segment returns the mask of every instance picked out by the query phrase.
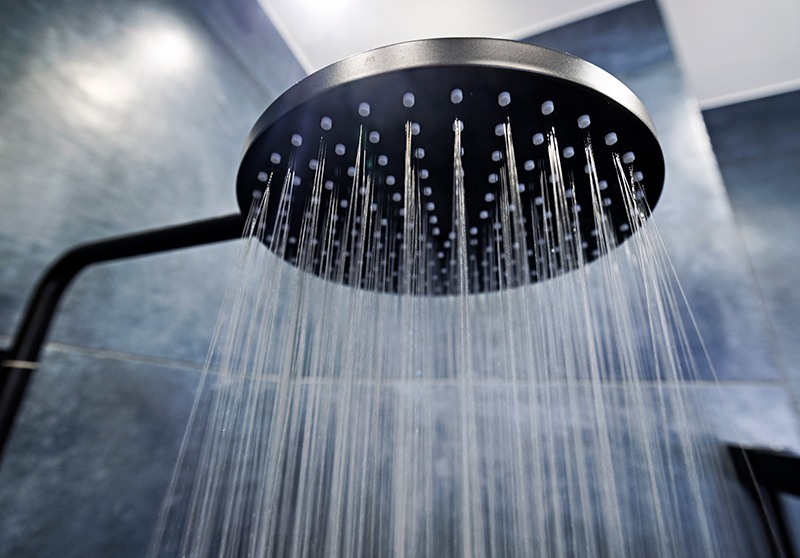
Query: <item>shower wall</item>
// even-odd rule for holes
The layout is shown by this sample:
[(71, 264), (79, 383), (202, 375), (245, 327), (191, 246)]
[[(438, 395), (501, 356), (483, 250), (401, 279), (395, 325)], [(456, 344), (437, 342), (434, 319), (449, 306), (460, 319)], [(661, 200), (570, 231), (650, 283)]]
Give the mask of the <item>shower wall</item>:
[[(703, 115), (725, 182), (776, 337), (779, 356), (797, 405), (800, 400), (800, 333), (800, 244), (800, 189), (797, 184), (800, 173), (800, 90), (784, 94), (704, 111)], [(800, 498), (786, 494), (784, 500), (796, 548), (800, 548)]]
[(778, 352), (796, 401), (800, 401), (800, 314), (800, 244), (800, 189), (797, 184), (800, 173), (800, 90), (784, 94), (704, 111), (703, 115), (736, 217), (776, 336)]
[[(0, 0), (0, 336), (0, 347), (7, 346), (35, 280), (58, 254), (76, 243), (137, 230), (236, 212), (234, 181), (245, 136), (263, 109), (283, 90), (305, 75), (256, 2), (200, 2), (79, 0), (23, 2)], [(52, 329), (49, 345), (0, 466), (0, 556), (143, 556), (171, 472), (236, 249), (236, 242), (97, 267), (81, 274), (68, 292)]]
[[(250, 126), (271, 100), (304, 74), (255, 0), (162, 2), (78, 0), (25, 3), (0, 0), (0, 283), (0, 335), (11, 335), (35, 279), (59, 252), (80, 241), (236, 211), (233, 188), (241, 147)], [(236, 242), (97, 267), (80, 276), (68, 294), (51, 334), (49, 345), (0, 466), (0, 556), (143, 556), (167, 484), (236, 248)], [(655, 2), (645, 0), (528, 39), (587, 58), (618, 76), (644, 101), (657, 124), (667, 159), (667, 185), (655, 214), (723, 385), (698, 381), (695, 389), (723, 438), (800, 448), (796, 420), (776, 344), (700, 115), (684, 85)], [(734, 427), (720, 397), (720, 390), (733, 411)]]
[[(705, 348), (695, 341), (694, 354), (702, 364), (707, 350), (714, 369), (701, 365), (704, 382), (698, 382), (695, 389), (703, 406), (708, 408), (718, 434), (725, 439), (798, 449), (797, 411), (773, 329), (753, 271), (742, 231), (739, 227), (696, 101), (684, 82), (656, 1), (645, 0), (531, 37), (527, 41), (564, 50), (588, 60), (616, 75), (643, 101), (654, 120), (665, 155), (667, 171), (664, 194), (653, 212), (705, 343)], [(721, 389), (716, 388), (712, 379), (719, 378)], [(692, 316), (685, 316), (686, 323), (692, 324)]]

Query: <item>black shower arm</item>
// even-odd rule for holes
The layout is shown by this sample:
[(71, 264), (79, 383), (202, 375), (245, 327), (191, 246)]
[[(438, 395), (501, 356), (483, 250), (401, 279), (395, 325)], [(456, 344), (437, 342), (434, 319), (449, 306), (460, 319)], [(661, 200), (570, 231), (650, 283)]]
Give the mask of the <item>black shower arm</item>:
[(94, 264), (241, 238), (246, 219), (239, 213), (226, 216), (101, 240), (76, 246), (65, 253), (52, 265), (41, 279), (24, 315), (23, 320), (10, 349), (0, 356), (0, 457), (32, 373), (36, 369), (41, 349), (62, 295), (73, 278), (83, 269)]

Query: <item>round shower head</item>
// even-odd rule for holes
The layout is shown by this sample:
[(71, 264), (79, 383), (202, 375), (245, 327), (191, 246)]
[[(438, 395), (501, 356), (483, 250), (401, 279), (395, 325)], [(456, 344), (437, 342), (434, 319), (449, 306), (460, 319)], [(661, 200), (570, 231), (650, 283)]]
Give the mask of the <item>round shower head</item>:
[[(264, 241), (283, 258), (311, 272), (346, 282), (354, 269), (383, 254), (382, 280), (370, 282), (361, 275), (359, 285), (379, 290), (402, 291), (404, 252), (417, 251), (416, 260), (428, 262), (425, 293), (452, 293), (457, 231), (463, 225), (470, 259), (470, 292), (493, 290), (505, 283), (511, 286), (552, 276), (552, 266), (569, 271), (569, 258), (584, 262), (598, 257), (632, 233), (625, 188), (646, 207), (652, 207), (660, 196), (664, 177), (664, 161), (653, 124), (644, 106), (626, 86), (594, 65), (559, 51), (514, 41), (470, 38), (421, 40), (379, 48), (339, 61), (299, 81), (270, 105), (249, 133), (238, 176), (236, 197), (245, 215), (255, 200), (269, 194), (261, 223)], [(572, 251), (561, 250), (544, 270), (538, 241), (554, 250), (577, 235), (583, 240)], [(457, 168), (463, 179), (465, 224), (458, 223), (454, 173)], [(553, 213), (568, 212), (567, 230), (556, 230)], [(491, 270), (513, 268), (515, 279), (507, 281)], [(503, 245), (503, 231), (508, 245), (514, 230), (514, 251)], [(518, 241), (526, 239), (526, 248), (520, 253)], [(515, 262), (500, 261), (502, 251)], [(601, 226), (613, 234), (597, 234)]]

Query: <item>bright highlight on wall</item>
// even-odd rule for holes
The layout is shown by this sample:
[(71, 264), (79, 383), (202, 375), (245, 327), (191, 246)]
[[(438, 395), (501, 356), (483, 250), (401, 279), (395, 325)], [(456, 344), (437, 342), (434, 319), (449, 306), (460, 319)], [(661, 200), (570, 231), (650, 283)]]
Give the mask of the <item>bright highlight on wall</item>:
[(154, 97), (174, 91), (176, 82), (192, 80), (200, 66), (201, 58), (199, 47), (189, 31), (160, 12), (144, 18), (135, 30), (96, 50), (83, 55), (81, 59), (66, 60), (63, 65), (63, 76), (74, 84), (77, 95), (67, 96), (61, 99), (65, 116), (76, 124), (94, 129), (116, 129), (123, 125), (119, 118), (127, 119)]
[(190, 37), (183, 29), (164, 24), (161, 27), (143, 30), (133, 43), (134, 51), (131, 56), (138, 58), (140, 63), (150, 70), (155, 70), (173, 74), (190, 70), (197, 64), (195, 47)]
[(79, 65), (74, 70), (76, 83), (79, 89), (87, 95), (90, 101), (105, 108), (121, 109), (130, 104), (135, 98), (137, 94), (136, 87), (132, 81), (125, 73), (114, 67), (101, 67), (90, 65)]

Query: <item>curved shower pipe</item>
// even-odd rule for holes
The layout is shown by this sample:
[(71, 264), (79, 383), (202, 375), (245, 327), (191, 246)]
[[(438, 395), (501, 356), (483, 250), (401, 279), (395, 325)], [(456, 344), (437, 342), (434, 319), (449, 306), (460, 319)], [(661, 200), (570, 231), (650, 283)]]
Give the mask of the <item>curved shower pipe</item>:
[(62, 295), (74, 277), (85, 268), (95, 264), (241, 238), (246, 218), (237, 213), (231, 215), (105, 239), (79, 245), (62, 254), (41, 278), (33, 296), (29, 302), (21, 324), (9, 349), (0, 354), (0, 458), (7, 441), (30, 379), (38, 367), (41, 350)]

